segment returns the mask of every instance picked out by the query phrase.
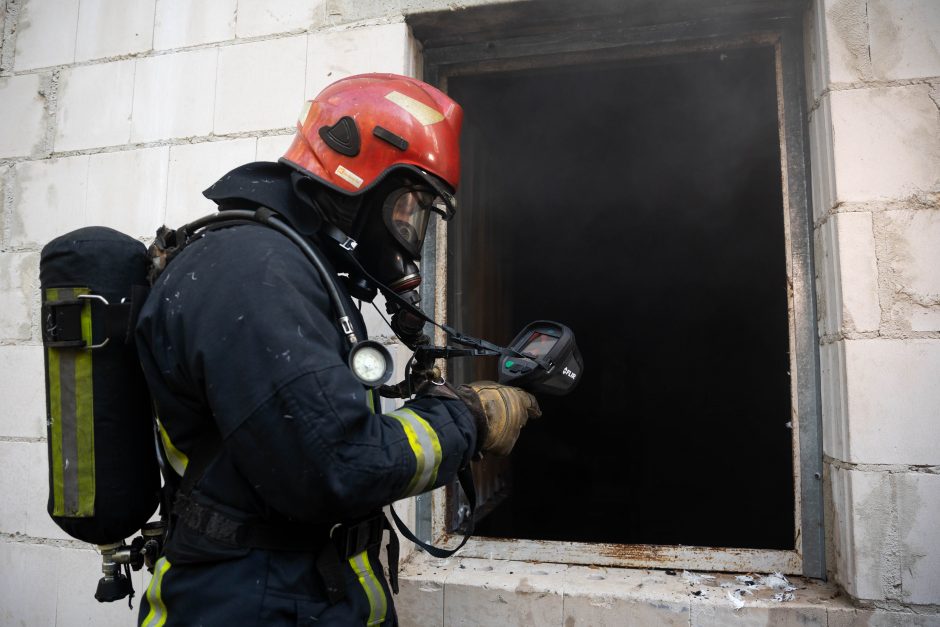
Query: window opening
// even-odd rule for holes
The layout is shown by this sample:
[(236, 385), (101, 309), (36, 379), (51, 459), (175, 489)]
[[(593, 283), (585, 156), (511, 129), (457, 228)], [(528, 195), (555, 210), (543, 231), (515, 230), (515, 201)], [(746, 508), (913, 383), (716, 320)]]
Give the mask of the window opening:
[[(560, 320), (574, 329), (585, 360), (584, 378), (572, 396), (543, 400), (544, 418), (527, 426), (510, 460), (491, 460), (476, 469), (485, 499), (476, 533), (490, 537), (583, 542), (791, 549), (795, 546), (793, 451), (785, 231), (774, 48), (759, 46), (629, 62), (449, 77), (447, 90), (466, 110), (459, 223), (448, 230), (449, 320), (468, 332), (506, 343), (528, 322), (540, 318)], [(455, 360), (452, 371), (460, 379), (495, 378), (495, 362)]]

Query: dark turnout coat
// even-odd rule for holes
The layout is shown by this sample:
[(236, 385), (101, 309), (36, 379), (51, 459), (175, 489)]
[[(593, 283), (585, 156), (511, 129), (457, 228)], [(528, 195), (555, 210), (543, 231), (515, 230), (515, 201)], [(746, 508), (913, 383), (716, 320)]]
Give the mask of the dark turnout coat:
[[(136, 334), (143, 367), (156, 405), (160, 438), (172, 478), (195, 468), (203, 470), (190, 495), (197, 515), (182, 522), (175, 516), (165, 554), (159, 561), (140, 608), (141, 625), (316, 625), (396, 624), (395, 613), (376, 542), (354, 555), (338, 555), (345, 594), (331, 604), (316, 562), (334, 524), (365, 519), (393, 501), (434, 488), (452, 480), (476, 449), (476, 430), (467, 408), (458, 400), (419, 397), (383, 415), (378, 400), (353, 377), (347, 365), (347, 348), (321, 277), (296, 246), (283, 235), (260, 225), (245, 224), (211, 231), (184, 249), (158, 278), (140, 316)], [(232, 521), (246, 521), (297, 532), (297, 548), (258, 548), (230, 528)], [(364, 324), (346, 295), (358, 337), (365, 338)]]

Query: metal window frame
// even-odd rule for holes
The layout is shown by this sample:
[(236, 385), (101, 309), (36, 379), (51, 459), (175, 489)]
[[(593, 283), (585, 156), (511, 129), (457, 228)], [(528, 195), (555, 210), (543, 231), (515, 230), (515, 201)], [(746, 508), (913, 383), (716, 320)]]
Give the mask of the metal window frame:
[[(472, 538), (461, 552), (463, 556), (645, 568), (678, 568), (740, 572), (780, 572), (824, 579), (826, 574), (823, 513), (821, 405), (813, 258), (812, 211), (810, 206), (807, 117), (805, 99), (802, 30), (803, 1), (777, 3), (771, 10), (755, 16), (753, 4), (743, 3), (738, 14), (723, 5), (721, 15), (664, 24), (625, 26), (613, 19), (614, 26), (558, 31), (557, 27), (521, 36), (490, 39), (455, 37), (456, 44), (435, 46), (426, 40), (423, 57), (424, 79), (446, 91), (448, 78), (453, 76), (645, 58), (733, 48), (763, 46), (773, 47), (775, 56), (789, 307), (795, 507), (795, 549), (775, 550), (651, 545), (627, 545), (484, 538)], [(436, 221), (425, 251), (423, 306), (439, 320), (446, 318), (447, 244), (446, 224)], [(447, 530), (446, 511), (456, 485), (417, 498), (416, 512), (418, 537), (448, 544), (457, 541)], [(409, 18), (417, 38), (434, 23), (434, 16)]]

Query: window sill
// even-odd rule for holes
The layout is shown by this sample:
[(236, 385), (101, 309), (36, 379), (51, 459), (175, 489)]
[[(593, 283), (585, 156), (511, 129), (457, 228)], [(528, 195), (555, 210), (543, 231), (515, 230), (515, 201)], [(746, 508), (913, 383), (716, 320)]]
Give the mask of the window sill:
[[(689, 625), (722, 624), (743, 620), (754, 624), (851, 625), (866, 611), (855, 609), (834, 585), (800, 577), (787, 577), (794, 588), (792, 601), (775, 601), (772, 596), (783, 591), (764, 587), (748, 587), (729, 574), (715, 573), (706, 576), (678, 571), (646, 570), (472, 558), (435, 559), (416, 553), (400, 572), (401, 592), (395, 601), (402, 625), (500, 625), (521, 624), (566, 626), (580, 624), (602, 625), (611, 624)], [(739, 593), (743, 606), (737, 609), (731, 597), (737, 589), (745, 592)]]

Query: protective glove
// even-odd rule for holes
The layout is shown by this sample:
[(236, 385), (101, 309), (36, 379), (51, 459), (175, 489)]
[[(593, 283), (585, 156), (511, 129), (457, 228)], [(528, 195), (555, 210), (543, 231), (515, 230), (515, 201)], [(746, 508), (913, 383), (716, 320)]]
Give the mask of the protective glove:
[(502, 456), (508, 455), (512, 449), (522, 428), (530, 418), (534, 419), (542, 415), (536, 398), (522, 389), (503, 385), (490, 381), (480, 381), (461, 386), (456, 389), (457, 394), (470, 410), (477, 422), (479, 451)]

